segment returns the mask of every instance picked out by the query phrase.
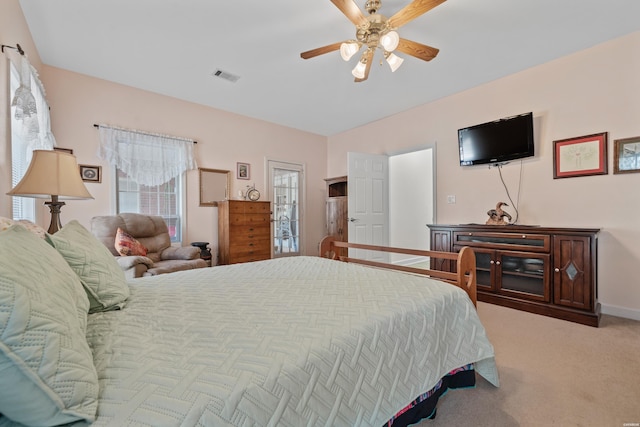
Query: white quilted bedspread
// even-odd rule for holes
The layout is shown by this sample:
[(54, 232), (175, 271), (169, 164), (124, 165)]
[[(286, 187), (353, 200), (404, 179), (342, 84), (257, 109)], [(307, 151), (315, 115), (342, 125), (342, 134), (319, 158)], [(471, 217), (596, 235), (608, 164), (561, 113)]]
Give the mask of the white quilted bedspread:
[(493, 350), (471, 302), (461, 289), (426, 278), (314, 257), (295, 257), (238, 265), (201, 269), (132, 280), (130, 300), (124, 310), (89, 315), (88, 336), (100, 381), (100, 398), (96, 426), (380, 426), (418, 395), (430, 389), (450, 370), (476, 361), (476, 370), (493, 384), (499, 385)]

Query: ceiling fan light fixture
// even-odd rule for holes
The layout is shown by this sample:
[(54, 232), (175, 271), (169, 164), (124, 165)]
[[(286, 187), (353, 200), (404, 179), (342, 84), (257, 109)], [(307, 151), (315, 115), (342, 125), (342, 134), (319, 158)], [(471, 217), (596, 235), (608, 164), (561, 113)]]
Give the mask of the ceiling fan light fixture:
[(344, 61), (347, 61), (357, 53), (360, 48), (360, 44), (354, 41), (350, 41), (348, 42), (343, 42), (340, 47), (340, 52), (341, 56)]
[(377, 12), (381, 6), (382, 0), (365, 0), (365, 9), (369, 16), (364, 15), (354, 0), (330, 0), (355, 26), (356, 31), (355, 38), (330, 44), (322, 47), (300, 53), (302, 59), (307, 59), (339, 50), (343, 60), (348, 61), (359, 51), (364, 47), (365, 51), (352, 73), (356, 78), (355, 83), (362, 82), (368, 79), (375, 51), (380, 50), (394, 73), (405, 60), (391, 53), (397, 49), (403, 53), (424, 61), (430, 61), (438, 55), (439, 49), (400, 37), (397, 30), (413, 20), (448, 0), (402, 0), (409, 3), (389, 18)]
[(390, 67), (392, 72), (395, 72), (402, 64), (404, 60), (404, 59), (390, 52), (385, 52), (385, 58), (387, 62)]
[(359, 79), (363, 79), (365, 77), (366, 63), (361, 60), (357, 63), (356, 67), (352, 70), (352, 74), (355, 78)]
[(380, 43), (384, 50), (388, 52), (392, 52), (398, 47), (399, 43), (399, 34), (395, 31), (389, 31), (383, 35), (380, 39)]

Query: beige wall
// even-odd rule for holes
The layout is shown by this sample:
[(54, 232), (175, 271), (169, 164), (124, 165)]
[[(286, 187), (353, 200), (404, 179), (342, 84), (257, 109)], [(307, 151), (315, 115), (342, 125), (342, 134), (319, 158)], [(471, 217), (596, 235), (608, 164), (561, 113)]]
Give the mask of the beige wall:
[[(486, 220), (486, 211), (507, 197), (497, 170), (482, 166), (463, 168), (459, 166), (457, 136), (459, 128), (525, 112), (533, 111), (535, 123), (536, 157), (521, 162), (513, 162), (503, 167), (502, 172), (514, 202), (518, 192), (519, 176), (523, 168), (519, 196), (519, 223), (524, 224), (570, 227), (598, 227), (602, 229), (599, 241), (599, 299), (603, 306), (603, 311), (640, 319), (640, 284), (635, 269), (640, 263), (640, 190), (640, 174), (612, 175), (613, 140), (640, 135), (640, 31), (630, 35), (466, 91), (329, 138), (328, 143), (328, 176), (335, 176), (347, 174), (347, 152), (387, 153), (432, 142), (437, 145), (437, 222), (454, 224), (475, 222), (482, 223)], [(608, 131), (609, 175), (553, 180), (553, 140)], [(446, 195), (456, 195), (456, 204), (446, 204)]]

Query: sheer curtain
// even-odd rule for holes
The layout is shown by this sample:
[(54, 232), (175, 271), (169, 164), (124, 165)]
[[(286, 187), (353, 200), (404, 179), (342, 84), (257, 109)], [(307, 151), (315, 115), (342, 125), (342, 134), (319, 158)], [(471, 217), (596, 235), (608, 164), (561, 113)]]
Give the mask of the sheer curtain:
[[(12, 186), (16, 185), (23, 177), (31, 160), (33, 150), (40, 149), (52, 150), (55, 145), (55, 139), (51, 131), (49, 108), (45, 96), (45, 91), (36, 71), (29, 62), (26, 55), (21, 55), (20, 70), (11, 61), (10, 72), (10, 91), (13, 96), (11, 106), (11, 130), (12, 158), (11, 162), (12, 174)], [(13, 219), (26, 219), (36, 222), (35, 198), (12, 197), (12, 213)]]
[(193, 150), (193, 140), (112, 127), (111, 126), (99, 125), (100, 143), (98, 154), (99, 158), (118, 168), (139, 184), (150, 186), (155, 186), (163, 184), (189, 170), (197, 168)]

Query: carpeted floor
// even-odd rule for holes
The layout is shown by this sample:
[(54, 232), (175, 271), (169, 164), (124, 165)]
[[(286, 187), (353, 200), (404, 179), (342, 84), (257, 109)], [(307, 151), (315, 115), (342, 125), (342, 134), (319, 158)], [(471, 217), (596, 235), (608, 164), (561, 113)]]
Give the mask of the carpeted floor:
[(640, 426), (640, 322), (603, 315), (600, 327), (596, 328), (480, 302), (478, 306), (479, 315), (495, 348), (501, 386), (497, 389), (478, 376), (476, 389), (451, 390), (439, 401), (436, 420), (424, 420), (418, 427), (461, 426), (583, 426), (606, 427)]

